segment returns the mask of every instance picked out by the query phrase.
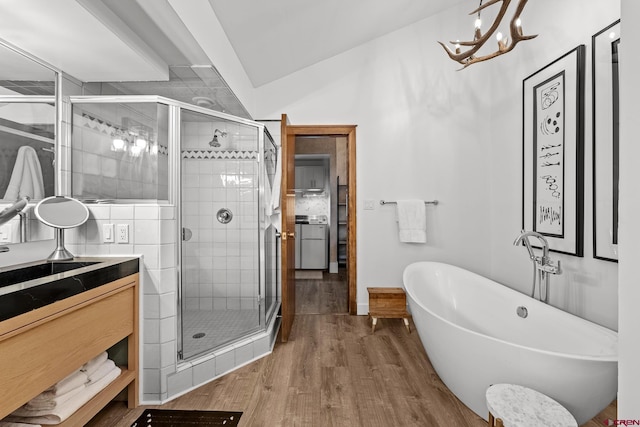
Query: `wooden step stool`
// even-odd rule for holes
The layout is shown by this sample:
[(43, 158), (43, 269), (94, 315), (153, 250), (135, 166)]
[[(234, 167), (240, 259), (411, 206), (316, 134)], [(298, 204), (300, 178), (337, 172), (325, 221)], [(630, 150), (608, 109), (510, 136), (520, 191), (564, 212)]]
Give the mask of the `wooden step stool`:
[(367, 288), (369, 295), (369, 315), (372, 319), (372, 333), (374, 333), (378, 318), (402, 318), (408, 331), (411, 332), (409, 322), (409, 314), (406, 308), (406, 295), (404, 289), (396, 287), (392, 288), (380, 287), (372, 287)]

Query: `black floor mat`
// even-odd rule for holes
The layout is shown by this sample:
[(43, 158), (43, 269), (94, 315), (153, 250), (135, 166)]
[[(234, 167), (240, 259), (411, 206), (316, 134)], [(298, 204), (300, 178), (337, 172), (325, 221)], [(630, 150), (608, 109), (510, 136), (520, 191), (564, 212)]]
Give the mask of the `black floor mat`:
[(130, 427), (136, 427), (171, 426), (175, 427), (202, 426), (219, 426), (232, 427), (237, 426), (242, 412), (209, 411), (191, 410), (174, 410), (152, 409), (146, 409), (142, 414)]

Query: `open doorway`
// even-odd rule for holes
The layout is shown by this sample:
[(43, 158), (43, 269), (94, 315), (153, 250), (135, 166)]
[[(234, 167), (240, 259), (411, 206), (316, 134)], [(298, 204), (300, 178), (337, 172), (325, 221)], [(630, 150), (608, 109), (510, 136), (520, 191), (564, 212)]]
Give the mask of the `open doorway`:
[(296, 314), (336, 314), (349, 312), (348, 299), (347, 260), (348, 236), (347, 175), (348, 171), (347, 140), (346, 135), (300, 135), (295, 137), (295, 184), (296, 260), (295, 272), (296, 280)]
[(282, 114), (281, 127), (282, 176), (281, 207), (281, 267), (281, 338), (283, 342), (287, 342), (296, 315), (295, 242), (295, 204), (296, 176), (295, 165), (296, 141), (298, 137), (307, 136), (315, 137), (322, 136), (346, 137), (346, 181), (349, 197), (345, 201), (346, 209), (349, 215), (346, 224), (346, 272), (348, 303), (348, 314), (357, 314), (356, 299), (356, 214), (356, 145), (355, 125), (291, 125), (286, 114)]

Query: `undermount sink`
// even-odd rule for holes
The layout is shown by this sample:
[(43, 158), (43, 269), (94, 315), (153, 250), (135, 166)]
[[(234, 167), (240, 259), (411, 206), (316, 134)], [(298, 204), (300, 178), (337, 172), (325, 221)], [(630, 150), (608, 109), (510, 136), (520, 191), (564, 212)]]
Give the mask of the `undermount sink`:
[(40, 264), (33, 265), (26, 267), (0, 272), (0, 287), (8, 286), (27, 281), (41, 278), (55, 274), (64, 272), (92, 265), (99, 263), (99, 261), (87, 262), (72, 262), (74, 261), (67, 262), (61, 261), (59, 262), (44, 262)]

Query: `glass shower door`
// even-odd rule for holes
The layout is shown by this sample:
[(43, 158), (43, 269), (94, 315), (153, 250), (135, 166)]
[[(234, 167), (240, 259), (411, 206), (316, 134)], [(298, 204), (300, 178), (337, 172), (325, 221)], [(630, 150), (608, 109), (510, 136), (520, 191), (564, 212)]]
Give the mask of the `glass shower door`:
[(182, 359), (188, 359), (234, 341), (264, 326), (264, 315), (260, 297), (259, 187), (258, 127), (184, 109), (181, 114), (181, 221), (182, 225), (181, 266), (181, 299)]

